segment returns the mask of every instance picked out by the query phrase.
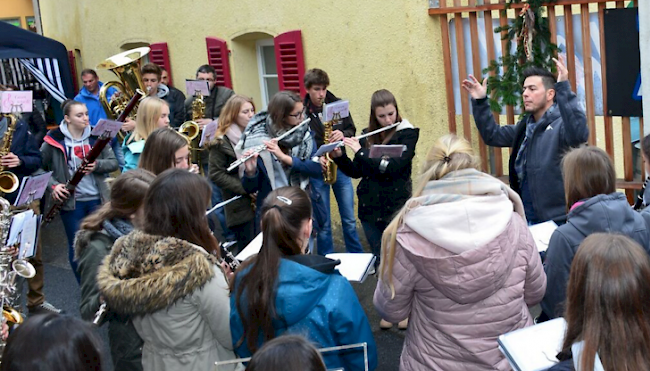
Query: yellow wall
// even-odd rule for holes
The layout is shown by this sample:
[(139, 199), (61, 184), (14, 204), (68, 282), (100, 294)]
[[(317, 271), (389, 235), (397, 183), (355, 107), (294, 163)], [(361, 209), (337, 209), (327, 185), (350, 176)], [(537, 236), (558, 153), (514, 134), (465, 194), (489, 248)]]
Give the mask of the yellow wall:
[(21, 23), (21, 27), (27, 29), (26, 17), (33, 17), (34, 15), (32, 0), (2, 0), (0, 8), (0, 19), (12, 19), (19, 18)]

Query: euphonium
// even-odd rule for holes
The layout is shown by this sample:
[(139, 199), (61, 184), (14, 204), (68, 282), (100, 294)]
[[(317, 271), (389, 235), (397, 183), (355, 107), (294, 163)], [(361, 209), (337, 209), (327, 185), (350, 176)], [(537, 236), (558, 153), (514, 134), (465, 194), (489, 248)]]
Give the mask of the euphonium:
[[(19, 184), (17, 176), (13, 173), (7, 170), (6, 167), (0, 167), (0, 192), (6, 194), (12, 193), (18, 188)], [(4, 138), (3, 144), (0, 150), (0, 158), (5, 156), (10, 153), (13, 136), (17, 122), (17, 118), (13, 115), (5, 115), (8, 121), (7, 129)]]
[(184, 122), (179, 128), (178, 131), (189, 139), (190, 143), (191, 163), (199, 165), (200, 174), (203, 175), (203, 168), (201, 162), (201, 154), (202, 148), (199, 148), (199, 145), (201, 130), (198, 120), (202, 119), (204, 114), (205, 108), (206, 107), (203, 96), (200, 91), (196, 91), (196, 96), (191, 106), (192, 108), (192, 120)]
[[(327, 162), (323, 171), (323, 178), (325, 183), (331, 185), (335, 183), (337, 179), (337, 166), (331, 158), (330, 153), (326, 153), (325, 155)], [(338, 113), (336, 113), (332, 120), (323, 123), (324, 129), (324, 141), (327, 143), (331, 134), (333, 130), (333, 126), (338, 123), (339, 119)]]
[[(121, 81), (109, 81), (102, 86), (99, 92), (99, 99), (108, 117), (114, 121), (126, 107), (133, 96), (136, 90), (142, 91), (142, 97), (146, 96), (147, 91), (142, 80), (140, 69), (140, 60), (151, 51), (149, 47), (142, 47), (123, 52), (108, 58), (96, 66), (99, 69), (108, 69), (118, 76)], [(111, 87), (116, 88), (121, 94), (111, 97), (107, 96), (108, 91)], [(132, 112), (138, 111), (136, 107)]]

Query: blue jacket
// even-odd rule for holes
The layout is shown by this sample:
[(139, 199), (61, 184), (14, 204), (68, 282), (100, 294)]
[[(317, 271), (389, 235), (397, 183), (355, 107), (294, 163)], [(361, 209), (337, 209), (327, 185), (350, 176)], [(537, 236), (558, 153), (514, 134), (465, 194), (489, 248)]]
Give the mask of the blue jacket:
[(121, 169), (123, 173), (124, 172), (137, 168), (139, 163), (139, 159), (142, 152), (145, 144), (145, 140), (136, 141), (128, 142), (133, 133), (129, 133), (125, 138), (123, 143), (121, 147), (124, 159), (124, 164)]
[[(106, 119), (107, 116), (99, 100), (99, 97), (91, 94), (84, 86), (75, 97), (74, 100), (81, 102), (85, 104), (88, 110), (90, 126), (94, 127), (100, 119)], [(117, 91), (115, 88), (109, 88), (107, 93), (107, 100)], [(100, 90), (103, 85), (103, 82), (98, 82)]]
[[(547, 112), (537, 124), (531, 140), (526, 147), (526, 159), (525, 176), (532, 199), (523, 202), (532, 202), (537, 222), (552, 220), (563, 222), (566, 216), (564, 190), (560, 164), (563, 156), (571, 147), (576, 147), (588, 140), (589, 132), (584, 111), (580, 106), (576, 95), (572, 92), (568, 80), (555, 84), (556, 98), (556, 107), (551, 112)], [(513, 149), (509, 161), (509, 181), (511, 188), (521, 196), (522, 192), (514, 166), (517, 154), (525, 136), (528, 115), (515, 125), (500, 126), (495, 121), (487, 99), (472, 100), (474, 118), (481, 136), (487, 145), (499, 147), (509, 147)]]
[(598, 195), (587, 200), (582, 204), (573, 208), (568, 215), (567, 223), (557, 228), (552, 234), (546, 254), (544, 269), (547, 276), (547, 291), (540, 305), (549, 318), (562, 317), (566, 296), (566, 288), (573, 259), (579, 246), (586, 237), (597, 232), (622, 234), (635, 240), (650, 254), (650, 228), (648, 224), (650, 220), (650, 213), (646, 211), (639, 213), (633, 210), (628, 203), (625, 195), (618, 193)]
[[(275, 303), (276, 317), (274, 324), (276, 337), (286, 333), (302, 335), (312, 342), (319, 348), (367, 342), (370, 371), (377, 367), (377, 351), (372, 332), (365, 313), (359, 302), (355, 292), (350, 283), (334, 269), (336, 263), (324, 257), (312, 255), (302, 255), (281, 260), (279, 270)], [(347, 370), (364, 370), (363, 351), (354, 349), (339, 356), (336, 351), (323, 354), (327, 369), (343, 367)], [(240, 357), (250, 357), (251, 353), (243, 340), (240, 346), (236, 346), (243, 337), (243, 325), (236, 307), (236, 295), (232, 294), (231, 299), (230, 325), (235, 353)], [(247, 271), (245, 270), (235, 276), (235, 293), (236, 288)]]
[[(36, 144), (33, 136), (29, 133), (27, 125), (23, 120), (19, 120), (16, 124), (16, 127), (14, 132), (10, 149), (11, 153), (15, 154), (20, 159), (21, 163), (18, 167), (5, 170), (12, 172), (17, 176), (19, 184), (25, 176), (29, 176), (30, 175), (40, 168), (42, 159), (40, 151)], [(18, 193), (18, 189), (10, 194), (4, 196), (9, 202), (13, 203)], [(0, 144), (1, 146), (5, 138), (0, 138)]]

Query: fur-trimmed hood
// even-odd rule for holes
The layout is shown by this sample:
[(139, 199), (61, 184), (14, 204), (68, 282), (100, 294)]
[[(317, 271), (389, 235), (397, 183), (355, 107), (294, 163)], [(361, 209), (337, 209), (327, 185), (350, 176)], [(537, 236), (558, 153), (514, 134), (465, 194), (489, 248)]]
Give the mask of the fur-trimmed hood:
[(98, 288), (107, 301), (111, 309), (120, 313), (135, 315), (141, 315), (155, 312), (170, 306), (178, 300), (200, 288), (214, 276), (214, 266), (218, 260), (200, 247), (178, 238), (150, 235), (140, 231), (135, 231), (116, 240), (111, 253), (105, 259), (98, 273)]

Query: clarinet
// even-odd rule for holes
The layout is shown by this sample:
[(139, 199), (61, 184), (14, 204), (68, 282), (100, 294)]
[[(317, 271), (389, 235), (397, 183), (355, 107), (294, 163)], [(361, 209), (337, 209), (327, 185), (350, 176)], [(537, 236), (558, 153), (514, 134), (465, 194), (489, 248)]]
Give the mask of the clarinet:
[(241, 264), (232, 253), (229, 248), (237, 242), (224, 242), (219, 245), (222, 257), (221, 260), (227, 264), (232, 272), (234, 272), (238, 269)]
[(643, 198), (645, 190), (647, 185), (650, 180), (650, 176), (645, 179), (645, 180), (641, 189), (641, 192), (637, 195), (637, 199), (633, 207), (634, 210), (637, 211), (641, 210), (645, 205), (644, 204), (644, 200)]
[[(85, 171), (88, 165), (94, 162), (99, 156), (104, 148), (112, 139), (107, 133), (103, 133), (95, 143), (88, 154), (84, 158), (82, 163), (65, 186), (69, 192), (69, 196), (62, 201), (55, 201), (55, 202), (43, 219), (42, 224), (44, 226), (50, 223), (60, 211), (69, 197), (73, 197), (76, 187), (85, 175)], [(117, 119), (116, 121), (123, 122), (135, 107), (139, 101), (141, 94), (136, 92), (133, 96), (124, 110)]]

